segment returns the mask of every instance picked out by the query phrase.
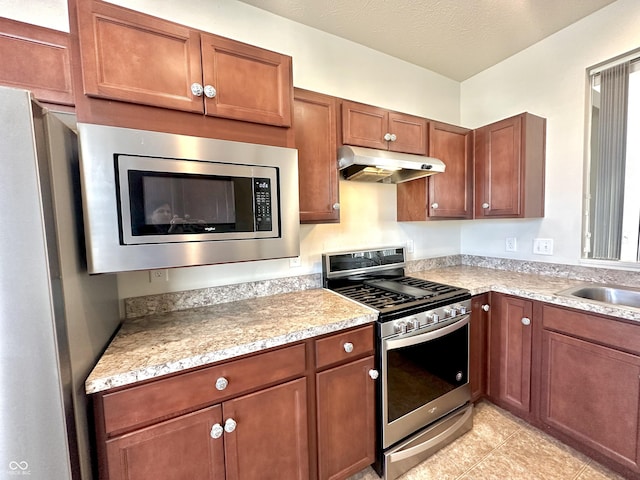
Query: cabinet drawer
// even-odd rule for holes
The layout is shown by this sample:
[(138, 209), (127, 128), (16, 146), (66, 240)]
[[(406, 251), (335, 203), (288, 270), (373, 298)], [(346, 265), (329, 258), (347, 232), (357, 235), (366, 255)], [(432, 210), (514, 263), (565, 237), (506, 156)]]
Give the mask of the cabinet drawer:
[[(305, 374), (305, 344), (299, 344), (250, 357), (213, 366), (120, 391), (106, 394), (102, 398), (105, 430), (108, 435), (119, 433), (140, 425), (144, 425), (217, 402), (227, 398), (283, 380)], [(216, 389), (216, 382), (220, 377), (228, 380), (228, 385), (222, 390)]]
[[(320, 339), (315, 341), (316, 353), (316, 367), (321, 368), (336, 363), (348, 360), (366, 354), (372, 353), (374, 349), (374, 339), (373, 324), (365, 327), (340, 333), (326, 338)], [(348, 352), (344, 345), (348, 343), (353, 346), (352, 350)]]
[(636, 354), (640, 356), (640, 326), (634, 325), (620, 321), (578, 311), (543, 305), (543, 328), (553, 330), (582, 338)]

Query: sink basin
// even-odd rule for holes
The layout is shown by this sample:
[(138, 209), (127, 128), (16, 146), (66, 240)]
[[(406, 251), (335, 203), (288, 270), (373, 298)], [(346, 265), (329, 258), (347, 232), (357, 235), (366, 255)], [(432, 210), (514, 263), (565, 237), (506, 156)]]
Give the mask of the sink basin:
[(559, 295), (574, 297), (585, 299), (612, 305), (619, 305), (637, 308), (640, 308), (640, 289), (631, 287), (614, 285), (581, 285), (559, 292)]

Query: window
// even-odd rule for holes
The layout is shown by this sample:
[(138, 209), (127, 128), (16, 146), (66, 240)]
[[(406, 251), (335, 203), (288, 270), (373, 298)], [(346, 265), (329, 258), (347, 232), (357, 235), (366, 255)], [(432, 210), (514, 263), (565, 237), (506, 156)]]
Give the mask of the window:
[(589, 70), (591, 108), (590, 115), (589, 181), (587, 185), (583, 250), (585, 258), (633, 262), (640, 261), (640, 137), (637, 133), (640, 129), (640, 50), (606, 64)]

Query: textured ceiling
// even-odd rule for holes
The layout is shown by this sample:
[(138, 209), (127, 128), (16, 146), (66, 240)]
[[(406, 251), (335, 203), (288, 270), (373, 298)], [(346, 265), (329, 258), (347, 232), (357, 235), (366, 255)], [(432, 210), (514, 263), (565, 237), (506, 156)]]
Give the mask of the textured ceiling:
[(292, 20), (355, 42), (423, 67), (458, 81), (464, 80), (518, 52), (616, 0), (240, 0), (246, 3)]

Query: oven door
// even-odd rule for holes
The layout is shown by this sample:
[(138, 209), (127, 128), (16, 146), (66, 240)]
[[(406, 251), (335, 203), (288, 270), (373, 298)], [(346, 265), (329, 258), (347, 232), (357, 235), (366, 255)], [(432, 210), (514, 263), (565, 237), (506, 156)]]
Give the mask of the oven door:
[(469, 333), (470, 315), (464, 315), (448, 325), (425, 332), (418, 331), (413, 334), (397, 336), (382, 340), (381, 349), (382, 391), (382, 447), (386, 448), (447, 414), (470, 400), (470, 389), (468, 381)]

